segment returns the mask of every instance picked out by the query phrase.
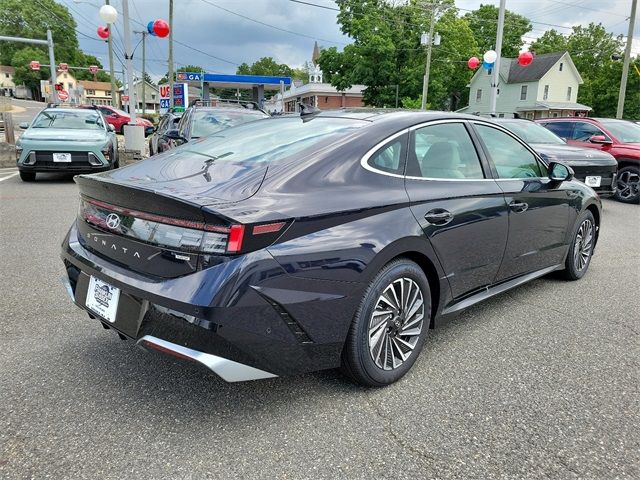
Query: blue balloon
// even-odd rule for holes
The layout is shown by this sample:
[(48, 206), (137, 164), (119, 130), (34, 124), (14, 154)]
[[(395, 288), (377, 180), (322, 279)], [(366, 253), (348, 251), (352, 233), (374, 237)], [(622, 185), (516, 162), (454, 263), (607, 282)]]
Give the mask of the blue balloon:
[(147, 27), (148, 33), (154, 36), (156, 36), (156, 34), (154, 31), (153, 27), (154, 21), (149, 21), (147, 25)]
[(487, 70), (493, 68), (494, 64), (495, 63), (490, 63), (483, 61), (482, 66)]

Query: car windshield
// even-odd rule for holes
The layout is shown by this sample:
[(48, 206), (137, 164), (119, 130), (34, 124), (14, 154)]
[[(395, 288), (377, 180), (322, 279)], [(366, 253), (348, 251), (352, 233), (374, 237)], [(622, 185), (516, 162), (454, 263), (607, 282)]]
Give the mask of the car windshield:
[(95, 111), (83, 111), (71, 110), (69, 111), (42, 111), (32, 123), (32, 128), (46, 128), (69, 129), (82, 129), (101, 130), (104, 128), (102, 120), (99, 113)]
[(257, 111), (253, 112), (247, 111), (247, 112), (219, 109), (221, 110), (196, 110), (193, 121), (192, 138), (198, 138), (207, 136), (227, 128), (267, 117), (266, 115)]
[(218, 134), (185, 144), (183, 151), (197, 153), (221, 161), (252, 162), (257, 163), (277, 161), (282, 160), (311, 147), (316, 147), (322, 142), (333, 142), (369, 123), (361, 120), (337, 118), (316, 118), (309, 120), (304, 120), (299, 117), (270, 119), (259, 122), (237, 126), (220, 132)]
[(540, 125), (533, 122), (525, 121), (515, 121), (511, 122), (501, 122), (501, 125), (517, 135), (528, 143), (549, 144), (563, 144), (566, 142), (551, 131)]
[(634, 123), (622, 120), (600, 120), (603, 126), (607, 129), (620, 141), (626, 143), (640, 143), (640, 125), (634, 124)]

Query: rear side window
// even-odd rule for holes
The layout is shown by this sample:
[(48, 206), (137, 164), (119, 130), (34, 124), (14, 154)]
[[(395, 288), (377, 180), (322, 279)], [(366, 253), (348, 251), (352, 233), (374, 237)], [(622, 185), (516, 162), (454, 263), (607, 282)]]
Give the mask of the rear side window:
[(406, 136), (403, 135), (382, 147), (371, 156), (367, 163), (371, 166), (379, 170), (390, 173), (402, 175), (404, 168), (404, 164), (405, 150), (404, 146), (406, 142)]
[(550, 122), (541, 124), (561, 138), (568, 139), (572, 138), (573, 123), (569, 122)]
[(505, 179), (514, 178), (512, 179), (542, 177), (542, 170), (540, 165), (535, 156), (522, 144), (511, 136), (501, 130), (483, 125), (475, 125), (478, 133), (486, 147), (489, 154), (495, 166), (499, 178)]
[(463, 123), (445, 123), (425, 127), (415, 130), (413, 140), (413, 145), (407, 170), (407, 175), (416, 177), (448, 179), (483, 179), (484, 175), (479, 158), (471, 139)]

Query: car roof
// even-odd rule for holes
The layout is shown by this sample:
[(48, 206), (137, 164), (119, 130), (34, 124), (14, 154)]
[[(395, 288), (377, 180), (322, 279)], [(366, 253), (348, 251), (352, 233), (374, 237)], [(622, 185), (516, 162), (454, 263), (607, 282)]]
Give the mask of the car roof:
[[(42, 111), (53, 112), (73, 112), (87, 114), (91, 109), (79, 107), (74, 108), (52, 107), (47, 107), (42, 110)], [(100, 112), (96, 110), (96, 114)]]
[(309, 115), (309, 117), (328, 118), (345, 118), (357, 120), (362, 120), (374, 123), (391, 123), (396, 124), (401, 128), (424, 122), (439, 120), (454, 119), (480, 121), (487, 123), (492, 123), (486, 119), (473, 115), (451, 112), (398, 109), (353, 108), (345, 108), (347, 109), (329, 110), (325, 110)]

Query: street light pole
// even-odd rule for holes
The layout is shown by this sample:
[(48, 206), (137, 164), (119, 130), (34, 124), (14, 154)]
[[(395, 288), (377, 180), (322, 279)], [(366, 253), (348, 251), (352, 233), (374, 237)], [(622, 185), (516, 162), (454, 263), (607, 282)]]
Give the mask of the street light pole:
[(436, 9), (434, 3), (432, 3), (431, 15), (429, 33), (428, 40), (427, 57), (425, 69), (425, 74), (423, 78), (423, 88), (421, 108), (422, 110), (426, 110), (426, 104), (428, 92), (430, 69), (431, 57), (432, 51), (434, 30), (435, 24), (435, 13)]
[(57, 66), (55, 62), (54, 50), (54, 46), (52, 37), (52, 33), (50, 29), (47, 29), (47, 41), (49, 60), (50, 64), (51, 90), (52, 99), (53, 103), (57, 103), (57, 92), (55, 87), (57, 80)]
[(497, 27), (496, 42), (496, 46), (495, 50), (497, 55), (493, 68), (490, 102), (490, 113), (495, 115), (496, 113), (498, 90), (501, 57), (501, 53), (503, 36), (505, 11), (506, 9), (506, 0), (500, 0), (499, 14)]
[[(113, 27), (109, 26), (108, 49), (109, 68), (111, 84), (111, 99), (112, 103), (116, 108), (119, 107), (117, 100), (116, 88), (114, 67), (113, 64), (113, 56), (112, 33), (112, 28)], [(105, 0), (105, 5), (110, 5), (110, 0)]]
[[(130, 125), (136, 125), (136, 110), (135, 89), (133, 81), (133, 63), (132, 65), (133, 54), (131, 44), (129, 19), (128, 0), (122, 0), (123, 19), (124, 39), (124, 43), (126, 64), (127, 86), (127, 91), (129, 98), (129, 105)], [(134, 108), (130, 108), (132, 104)]]
[(173, 0), (169, 0), (169, 36), (168, 69), (169, 78), (170, 96), (170, 108), (173, 109), (174, 107), (174, 75), (173, 52)]
[(145, 40), (148, 33), (143, 31), (142, 34), (142, 115), (146, 114), (146, 79), (145, 81), (146, 73), (146, 57)]
[(623, 117), (625, 96), (626, 96), (626, 90), (629, 68), (634, 29), (637, 4), (637, 0), (633, 0), (631, 8), (631, 15), (629, 21), (629, 26), (624, 57), (624, 61), (621, 80), (616, 114), (616, 118), (620, 119)]

